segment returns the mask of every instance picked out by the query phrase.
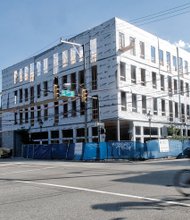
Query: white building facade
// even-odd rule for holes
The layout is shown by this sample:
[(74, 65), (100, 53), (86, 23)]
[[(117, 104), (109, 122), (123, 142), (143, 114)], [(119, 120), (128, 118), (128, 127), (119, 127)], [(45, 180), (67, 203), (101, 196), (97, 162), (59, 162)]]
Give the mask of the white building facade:
[[(106, 130), (105, 141), (130, 140), (144, 142), (151, 138), (160, 138), (166, 135), (162, 133), (164, 127), (176, 126), (183, 136), (190, 136), (190, 101), (189, 94), (190, 78), (189, 73), (190, 53), (175, 46), (166, 41), (159, 38), (118, 18), (114, 18), (74, 37), (68, 41), (82, 45), (76, 46), (63, 42), (37, 55), (5, 69), (2, 73), (2, 130), (3, 134), (2, 145), (11, 147), (18, 151), (20, 143), (42, 143), (46, 144), (71, 142), (98, 141), (99, 136), (97, 127), (100, 123)], [(55, 96), (55, 86), (61, 94), (68, 82), (72, 86), (68, 89), (75, 92), (75, 97)], [(81, 88), (86, 88), (88, 92), (88, 99), (86, 103), (81, 101)]]

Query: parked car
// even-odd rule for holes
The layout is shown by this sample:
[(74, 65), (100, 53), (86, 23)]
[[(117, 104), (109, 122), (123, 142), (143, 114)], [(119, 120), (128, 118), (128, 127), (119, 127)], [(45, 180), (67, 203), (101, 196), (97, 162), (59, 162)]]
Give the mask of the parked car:
[(12, 156), (12, 149), (8, 148), (0, 148), (0, 158), (8, 158)]

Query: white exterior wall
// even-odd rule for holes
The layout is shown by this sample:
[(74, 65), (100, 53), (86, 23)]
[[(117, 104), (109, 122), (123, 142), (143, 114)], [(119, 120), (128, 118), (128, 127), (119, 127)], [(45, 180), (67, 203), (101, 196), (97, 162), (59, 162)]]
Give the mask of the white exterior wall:
[[(152, 115), (151, 126), (153, 127), (162, 128), (164, 125), (169, 126), (174, 124), (185, 129), (186, 125), (190, 123), (189, 119), (186, 118), (185, 125), (181, 122), (179, 118), (174, 118), (173, 122), (169, 122), (169, 100), (173, 102), (173, 113), (175, 113), (174, 108), (174, 102), (179, 103), (179, 87), (178, 90), (178, 94), (169, 96), (168, 93), (168, 85), (167, 76), (172, 76), (172, 89), (174, 90), (173, 85), (174, 87), (173, 81), (174, 77), (178, 82), (178, 74), (180, 74), (180, 80), (184, 80), (184, 89), (185, 87), (185, 83), (190, 83), (190, 77), (188, 73), (181, 74), (180, 72), (174, 70), (172, 62), (172, 56), (178, 56), (183, 58), (183, 66), (184, 68), (184, 60), (188, 61), (188, 70), (190, 67), (190, 53), (179, 48), (179, 54), (177, 54), (177, 48), (173, 45), (166, 41), (161, 39), (134, 26), (126, 22), (116, 18), (116, 33), (118, 38), (121, 31), (125, 36), (125, 46), (129, 46), (129, 38), (131, 37), (135, 38), (136, 55), (131, 55), (131, 51), (129, 50), (125, 52), (119, 53), (118, 59), (118, 63), (121, 61), (126, 63), (126, 81), (119, 81), (119, 89), (127, 93), (127, 111), (121, 111), (121, 108), (119, 108), (119, 118), (132, 121), (133, 125), (141, 127), (141, 133), (140, 137), (142, 141), (143, 131), (143, 127), (149, 127), (149, 124), (147, 114), (142, 114), (142, 95), (147, 96), (147, 113), (150, 111)], [(137, 80), (136, 84), (131, 83), (131, 77), (130, 66), (132, 65), (136, 66), (136, 76)], [(137, 94), (137, 112), (132, 112), (132, 93)], [(185, 106), (185, 115), (186, 113), (186, 104), (190, 104), (190, 100), (186, 93), (180, 96), (180, 100)], [(146, 86), (141, 86), (141, 80), (140, 69), (142, 68), (146, 70)], [(145, 42), (145, 59), (140, 58), (140, 47), (139, 45), (140, 41)], [(168, 71), (166, 63), (166, 51), (170, 52), (171, 56), (171, 71)], [(158, 98), (158, 114), (156, 115), (153, 114), (153, 98)], [(157, 78), (157, 89), (152, 88), (152, 72), (156, 72)], [(156, 63), (151, 62), (151, 46), (154, 46), (156, 50)], [(159, 65), (159, 49), (163, 50), (164, 56), (164, 66)], [(165, 99), (166, 112), (166, 116), (162, 116), (161, 111), (161, 99)], [(165, 81), (165, 91), (161, 91), (160, 74), (164, 75)], [(159, 135), (155, 137), (160, 137), (160, 129), (157, 130)], [(117, 44), (117, 49), (119, 49), (119, 45)], [(117, 43), (120, 42), (117, 38)], [(135, 139), (135, 133), (133, 138)], [(185, 71), (183, 68), (183, 72)]]

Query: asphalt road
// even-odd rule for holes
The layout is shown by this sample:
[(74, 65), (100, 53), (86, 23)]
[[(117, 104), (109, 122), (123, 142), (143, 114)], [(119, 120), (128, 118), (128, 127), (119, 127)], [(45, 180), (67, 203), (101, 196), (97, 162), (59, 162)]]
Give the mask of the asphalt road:
[(73, 220), (77, 219), (82, 220), (122, 220), (126, 219), (141, 220), (149, 219), (162, 220), (167, 219), (178, 220), (182, 219), (185, 220), (190, 218), (190, 199), (180, 195), (173, 186), (173, 177), (177, 170), (189, 167), (190, 164), (188, 160), (173, 160), (155, 160), (139, 162), (119, 161), (121, 162), (78, 162), (22, 160), (0, 160), (0, 219), (5, 220), (26, 220), (30, 219), (43, 220)]

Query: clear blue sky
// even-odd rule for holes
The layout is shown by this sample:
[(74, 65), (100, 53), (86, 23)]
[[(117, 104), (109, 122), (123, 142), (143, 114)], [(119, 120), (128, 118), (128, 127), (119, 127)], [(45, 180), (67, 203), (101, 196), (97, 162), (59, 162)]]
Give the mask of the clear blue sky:
[[(58, 42), (60, 37), (62, 36), (67, 38), (100, 24), (105, 21), (116, 16), (128, 21), (154, 13), (176, 7), (183, 4), (190, 3), (190, 0), (162, 0), (158, 1), (148, 0), (0, 0), (0, 70), (1, 70), (20, 61), (52, 46)], [(190, 9), (189, 7), (189, 12), (178, 16), (172, 17), (168, 19), (140, 26), (139, 27), (173, 43), (181, 40), (188, 44), (190, 43), (190, 27), (189, 23), (190, 19)]]

